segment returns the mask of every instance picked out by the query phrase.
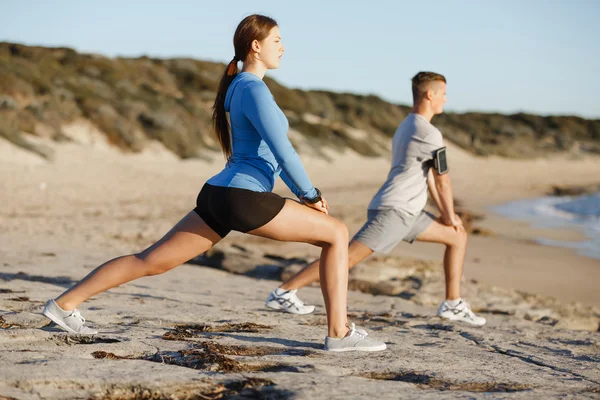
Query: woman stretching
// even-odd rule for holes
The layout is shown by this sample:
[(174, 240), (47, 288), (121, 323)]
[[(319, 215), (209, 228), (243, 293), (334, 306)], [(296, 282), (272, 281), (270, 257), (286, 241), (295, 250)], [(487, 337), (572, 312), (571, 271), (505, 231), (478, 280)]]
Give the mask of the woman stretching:
[[(267, 70), (278, 68), (284, 49), (276, 21), (266, 16), (251, 15), (240, 22), (234, 36), (235, 55), (227, 67), (221, 80), (213, 108), (213, 123), (227, 162), (225, 168), (207, 181), (198, 195), (196, 208), (190, 212), (156, 243), (140, 253), (116, 258), (98, 267), (79, 282), (58, 297), (47, 302), (43, 314), (68, 332), (95, 335), (96, 331), (84, 325), (85, 321), (75, 307), (96, 294), (141, 277), (163, 273), (208, 250), (233, 230), (282, 241), (306, 242), (321, 247), (320, 270), (322, 292), (327, 314), (328, 334), (325, 340), (325, 349), (331, 351), (377, 351), (386, 349), (385, 343), (369, 339), (365, 331), (348, 325), (346, 309), (348, 272), (347, 229), (343, 223), (328, 215), (328, 204), (321, 194), (311, 183), (298, 156), (287, 137), (288, 121), (277, 105), (262, 78)], [(287, 200), (271, 192), (278, 175), (301, 201)], [(242, 72), (238, 73), (238, 61), (244, 62)], [(227, 111), (231, 122), (231, 131), (226, 115)]]

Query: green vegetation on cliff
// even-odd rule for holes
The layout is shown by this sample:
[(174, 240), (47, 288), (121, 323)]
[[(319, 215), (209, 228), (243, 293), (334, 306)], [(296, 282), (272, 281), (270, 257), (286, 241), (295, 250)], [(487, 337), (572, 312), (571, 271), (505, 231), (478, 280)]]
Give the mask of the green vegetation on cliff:
[[(132, 152), (141, 150), (149, 139), (156, 139), (181, 157), (206, 157), (219, 151), (211, 129), (211, 107), (224, 65), (190, 59), (112, 58), (97, 55), (79, 54), (72, 49), (35, 47), (9, 43), (0, 43), (0, 136), (22, 147), (47, 156), (47, 150), (31, 143), (23, 133), (49, 137), (55, 140), (71, 140), (61, 129), (67, 123), (86, 118), (101, 131), (113, 145)], [(387, 152), (387, 138), (392, 136), (397, 126), (410, 111), (409, 107), (389, 103), (377, 97), (322, 91), (305, 91), (287, 88), (273, 80), (265, 78), (277, 102), (289, 118), (291, 127), (301, 135), (302, 141), (315, 151), (325, 148), (338, 152), (350, 148), (364, 155), (376, 156)], [(480, 155), (496, 154), (511, 157), (531, 157), (557, 152), (600, 152), (600, 121), (566, 116), (540, 116), (520, 113), (512, 115), (481, 113), (447, 113), (434, 118), (434, 122), (448, 139), (467, 150)], [(298, 140), (298, 135), (291, 135), (292, 142)]]

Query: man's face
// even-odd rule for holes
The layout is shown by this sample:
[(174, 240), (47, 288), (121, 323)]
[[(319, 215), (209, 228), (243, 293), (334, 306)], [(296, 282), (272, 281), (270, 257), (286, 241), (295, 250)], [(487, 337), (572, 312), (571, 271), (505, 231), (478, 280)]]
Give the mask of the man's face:
[(446, 92), (446, 83), (439, 81), (435, 81), (432, 86), (432, 93), (430, 99), (432, 109), (435, 115), (442, 113), (444, 106), (447, 101)]

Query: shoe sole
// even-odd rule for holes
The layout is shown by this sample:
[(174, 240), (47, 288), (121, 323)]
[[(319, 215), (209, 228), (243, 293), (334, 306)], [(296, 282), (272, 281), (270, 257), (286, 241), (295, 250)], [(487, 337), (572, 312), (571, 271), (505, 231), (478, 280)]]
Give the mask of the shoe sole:
[(69, 333), (77, 334), (82, 335), (92, 335), (97, 334), (97, 331), (93, 333), (80, 333), (75, 331), (71, 328), (69, 327), (52, 313), (46, 309), (44, 309), (42, 313), (46, 317)]
[(289, 311), (281, 306), (277, 301), (270, 301), (265, 303), (265, 306), (274, 310), (276, 310), (286, 312), (291, 314), (300, 315), (304, 315), (313, 313), (315, 309), (313, 306), (313, 308), (310, 312), (302, 313), (295, 312)]
[(369, 352), (382, 351), (386, 349), (387, 348), (386, 344), (383, 344), (379, 346), (367, 347), (352, 347), (336, 349), (325, 349), (325, 351), (334, 352), (339, 352), (358, 351)]
[(440, 317), (440, 318), (452, 321), (456, 321), (466, 323), (473, 326), (482, 326), (486, 324), (488, 322), (486, 321), (480, 324), (467, 321), (462, 319), (449, 317), (438, 315), (436, 316)]

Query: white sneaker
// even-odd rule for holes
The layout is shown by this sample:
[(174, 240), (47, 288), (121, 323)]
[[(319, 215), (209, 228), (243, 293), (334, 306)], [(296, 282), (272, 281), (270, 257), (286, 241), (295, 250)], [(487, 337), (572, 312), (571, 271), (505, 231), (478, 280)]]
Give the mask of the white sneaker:
[(265, 304), (268, 307), (275, 310), (280, 310), (294, 314), (310, 314), (315, 310), (315, 306), (311, 305), (306, 305), (296, 296), (297, 289), (285, 291), (279, 288), (271, 292)]
[(479, 326), (483, 326), (486, 322), (485, 318), (476, 316), (472, 311), (469, 304), (465, 300), (460, 299), (458, 304), (453, 307), (449, 305), (447, 301), (443, 301), (439, 307), (437, 313), (439, 317), (447, 319), (454, 321), (459, 321), (468, 323), (472, 325)]
[(338, 352), (355, 351), (366, 351), (368, 352), (385, 350), (387, 346), (384, 342), (374, 340), (367, 337), (367, 332), (361, 329), (356, 329), (353, 322), (350, 327), (350, 331), (342, 338), (336, 338), (326, 337), (324, 347), (326, 351)]
[(68, 311), (62, 310), (52, 298), (46, 304), (42, 314), (51, 320), (66, 331), (75, 334), (93, 335), (99, 333), (95, 330), (84, 326), (85, 320), (80, 314), (78, 310)]

